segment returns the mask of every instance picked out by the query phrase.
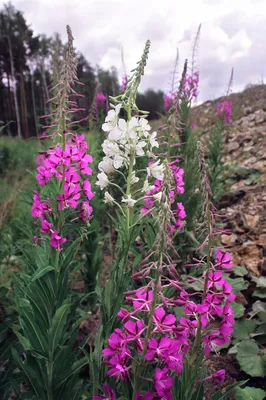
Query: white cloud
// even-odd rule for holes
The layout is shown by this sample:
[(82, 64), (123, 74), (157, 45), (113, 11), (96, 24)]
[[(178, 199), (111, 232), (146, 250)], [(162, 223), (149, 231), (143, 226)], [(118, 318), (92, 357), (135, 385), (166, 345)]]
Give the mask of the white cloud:
[[(128, 71), (133, 68), (140, 57), (146, 39), (150, 39), (152, 43), (149, 60), (141, 89), (151, 88), (167, 90), (170, 73), (173, 67), (177, 44), (180, 50), (180, 72), (185, 58), (191, 55), (191, 40), (194, 36), (198, 25), (202, 22), (202, 29), (198, 57), (200, 72), (200, 100), (222, 95), (230, 75), (231, 67), (235, 66), (235, 84), (237, 88), (244, 87), (246, 83), (260, 78), (266, 61), (264, 46), (264, 39), (266, 31), (266, 20), (261, 11), (266, 0), (187, 0), (183, 2), (176, 0), (32, 0), (13, 0), (13, 5), (25, 12), (25, 17), (36, 33), (43, 33), (50, 35), (57, 31), (65, 38), (65, 25), (70, 24), (75, 40), (75, 45), (93, 65), (98, 64), (106, 69), (114, 65), (122, 76), (121, 49), (123, 45), (125, 62)], [(258, 65), (253, 61), (265, 57)]]

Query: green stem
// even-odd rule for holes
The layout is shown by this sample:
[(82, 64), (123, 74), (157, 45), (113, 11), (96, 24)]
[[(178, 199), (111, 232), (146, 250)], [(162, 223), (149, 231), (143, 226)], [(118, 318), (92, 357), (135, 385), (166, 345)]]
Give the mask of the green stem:
[[(202, 297), (202, 304), (204, 301), (207, 293), (209, 276), (211, 264), (211, 253), (212, 243), (210, 235), (211, 233), (211, 217), (210, 204), (208, 194), (207, 196), (206, 203), (207, 211), (206, 209), (207, 218), (208, 234), (207, 257), (206, 265), (207, 265), (204, 283), (204, 285)], [(191, 356), (188, 363), (189, 363), (188, 380), (189, 381), (194, 362), (195, 362), (202, 339), (201, 325), (201, 321), (199, 317), (198, 319), (198, 326), (197, 331)]]
[(53, 400), (53, 357), (51, 354), (51, 358), (48, 361), (47, 367), (48, 385), (48, 387), (47, 400)]
[[(144, 341), (142, 356), (141, 362), (139, 366), (136, 358), (133, 367), (134, 375), (133, 400), (139, 388), (139, 377), (141, 376), (142, 368), (143, 364), (145, 364), (145, 355), (147, 351), (148, 343), (151, 334), (154, 314), (157, 302), (158, 290), (158, 285), (160, 276), (160, 272), (163, 262), (164, 239), (164, 235), (162, 235), (162, 239), (160, 244), (159, 253), (159, 264), (156, 270), (156, 274), (154, 283), (154, 287), (153, 296), (149, 317), (146, 335)], [(163, 225), (163, 229), (165, 233), (166, 227), (166, 221)]]

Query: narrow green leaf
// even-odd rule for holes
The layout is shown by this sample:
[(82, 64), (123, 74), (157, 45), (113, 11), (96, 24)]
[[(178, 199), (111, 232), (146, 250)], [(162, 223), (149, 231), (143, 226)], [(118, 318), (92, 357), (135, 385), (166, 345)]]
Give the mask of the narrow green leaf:
[(50, 266), (47, 266), (47, 267), (39, 269), (38, 269), (32, 277), (32, 282), (33, 282), (39, 279), (45, 275), (49, 272), (54, 270), (54, 267)]
[(63, 305), (56, 311), (52, 321), (52, 325), (50, 331), (50, 335), (51, 350), (52, 354), (54, 353), (55, 349), (58, 345), (59, 343), (64, 344), (62, 343), (67, 326), (67, 317), (70, 311), (71, 304), (68, 303)]

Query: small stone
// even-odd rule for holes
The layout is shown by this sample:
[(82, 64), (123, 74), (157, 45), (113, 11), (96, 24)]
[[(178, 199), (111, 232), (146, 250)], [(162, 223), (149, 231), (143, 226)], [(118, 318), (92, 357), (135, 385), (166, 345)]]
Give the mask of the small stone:
[(248, 107), (245, 107), (243, 111), (244, 115), (248, 115), (248, 114), (252, 113), (252, 108), (250, 106), (246, 106)]
[(241, 124), (243, 127), (247, 127), (249, 124), (249, 118), (247, 117), (242, 117), (241, 120)]
[(256, 243), (261, 246), (266, 247), (266, 234), (261, 234), (263, 235), (260, 235)]
[(259, 215), (255, 215), (255, 216), (248, 214), (244, 214), (243, 216), (244, 218), (246, 227), (252, 230), (253, 229), (257, 226), (258, 223), (260, 218)]
[(221, 235), (221, 243), (224, 245), (232, 245), (236, 242), (237, 238), (237, 235), (233, 234), (229, 235), (223, 235), (225, 234)]
[(240, 146), (238, 142), (234, 141), (228, 144), (228, 152), (230, 153), (238, 149), (239, 149)]
[(255, 121), (256, 125), (263, 123), (264, 121), (265, 116), (263, 110), (257, 110), (255, 113)]
[(253, 156), (253, 157), (250, 158), (245, 161), (246, 166), (247, 165), (251, 165), (255, 163), (256, 163), (257, 159), (257, 158)]

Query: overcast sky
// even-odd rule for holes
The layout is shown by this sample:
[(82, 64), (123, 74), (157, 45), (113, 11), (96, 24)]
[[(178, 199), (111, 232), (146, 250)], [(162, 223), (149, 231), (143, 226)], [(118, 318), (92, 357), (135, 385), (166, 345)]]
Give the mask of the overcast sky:
[[(224, 94), (230, 75), (231, 68), (234, 67), (234, 78), (233, 91), (240, 91), (249, 83), (259, 83), (263, 78), (266, 82), (266, 0), (12, 0), (12, 4), (24, 13), (26, 19), (36, 33), (44, 33), (51, 36), (57, 30), (66, 41), (65, 27), (67, 23), (71, 26), (75, 40), (75, 47), (82, 52), (93, 67), (97, 64), (105, 68), (113, 66), (117, 67), (120, 77), (123, 73), (121, 58), (121, 48), (123, 47), (127, 71), (133, 68), (139, 59), (146, 40), (151, 39), (151, 50), (146, 72), (141, 85), (141, 91), (149, 88), (169, 90), (169, 77), (172, 70), (178, 45), (180, 56), (179, 71), (182, 72), (182, 63), (186, 57), (190, 58), (193, 38), (201, 22), (202, 26), (197, 59), (200, 73), (200, 89), (199, 100), (213, 99)], [(0, 0), (0, 6), (5, 1)]]

